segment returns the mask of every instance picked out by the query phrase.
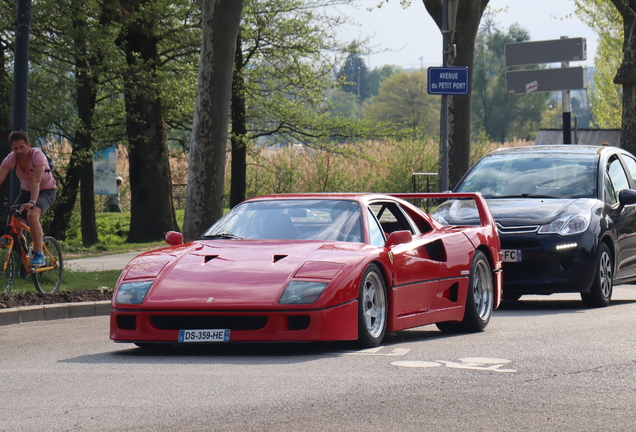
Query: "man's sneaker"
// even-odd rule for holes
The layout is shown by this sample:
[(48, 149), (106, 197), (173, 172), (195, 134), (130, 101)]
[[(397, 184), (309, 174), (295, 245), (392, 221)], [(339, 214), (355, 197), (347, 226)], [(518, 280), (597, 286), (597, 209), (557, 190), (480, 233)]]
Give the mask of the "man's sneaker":
[(43, 254), (39, 252), (34, 252), (31, 261), (31, 265), (36, 266), (43, 266), (45, 263)]

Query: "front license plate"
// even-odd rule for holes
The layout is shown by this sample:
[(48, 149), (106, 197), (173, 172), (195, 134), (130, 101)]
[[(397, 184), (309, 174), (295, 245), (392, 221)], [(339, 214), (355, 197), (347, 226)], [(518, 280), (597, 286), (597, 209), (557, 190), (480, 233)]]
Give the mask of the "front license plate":
[(504, 249), (502, 250), (503, 258), (503, 262), (521, 262), (522, 260), (522, 251), (520, 250), (516, 250)]
[(230, 329), (194, 329), (192, 330), (180, 330), (179, 333), (178, 342), (228, 342), (230, 339)]

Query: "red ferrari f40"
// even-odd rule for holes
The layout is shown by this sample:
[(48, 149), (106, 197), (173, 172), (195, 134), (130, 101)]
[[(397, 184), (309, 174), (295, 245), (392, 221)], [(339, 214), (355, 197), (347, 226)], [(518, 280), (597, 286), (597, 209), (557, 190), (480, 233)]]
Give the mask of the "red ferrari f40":
[[(360, 346), (371, 347), (379, 345), (386, 333), (431, 324), (446, 332), (478, 332), (485, 328), (502, 297), (502, 261), (499, 237), (493, 218), (483, 197), (475, 193), (415, 194), (357, 194), (302, 194), (270, 195), (247, 200), (233, 208), (198, 239), (184, 244), (181, 233), (171, 232), (166, 235), (169, 247), (144, 253), (132, 260), (121, 274), (114, 293), (110, 321), (110, 338), (118, 342), (130, 342), (142, 347), (150, 347), (160, 343), (216, 343), (242, 341), (357, 341)], [(478, 226), (448, 226), (440, 224), (408, 199), (418, 203), (427, 198), (471, 199), (480, 216)]]

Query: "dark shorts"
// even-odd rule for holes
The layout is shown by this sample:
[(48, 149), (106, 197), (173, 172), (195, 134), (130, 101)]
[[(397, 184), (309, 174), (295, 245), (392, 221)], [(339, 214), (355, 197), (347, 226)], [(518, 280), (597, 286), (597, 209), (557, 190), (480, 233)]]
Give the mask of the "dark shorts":
[[(56, 189), (49, 189), (47, 190), (41, 190), (36, 201), (36, 206), (40, 208), (43, 213), (52, 205), (56, 198)], [(14, 204), (19, 205), (30, 202), (31, 196), (31, 191), (26, 191), (21, 189), (19, 195), (16, 200)]]

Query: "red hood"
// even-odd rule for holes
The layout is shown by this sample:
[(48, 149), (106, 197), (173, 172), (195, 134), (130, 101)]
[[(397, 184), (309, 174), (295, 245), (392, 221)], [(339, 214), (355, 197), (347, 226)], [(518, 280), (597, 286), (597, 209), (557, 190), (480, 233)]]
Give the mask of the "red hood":
[(156, 309), (182, 309), (186, 307), (196, 309), (236, 308), (246, 307), (267, 308), (276, 306), (286, 284), (294, 276), (304, 278), (324, 280), (328, 282), (348, 263), (359, 260), (367, 252), (363, 252), (364, 245), (351, 243), (334, 243), (258, 240), (221, 240), (197, 242), (189, 251), (176, 258), (173, 249), (166, 249), (164, 253), (153, 253), (143, 255), (129, 264), (125, 278), (142, 278), (144, 272), (153, 270), (158, 276), (143, 303), (144, 307)]

